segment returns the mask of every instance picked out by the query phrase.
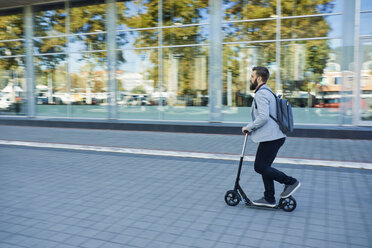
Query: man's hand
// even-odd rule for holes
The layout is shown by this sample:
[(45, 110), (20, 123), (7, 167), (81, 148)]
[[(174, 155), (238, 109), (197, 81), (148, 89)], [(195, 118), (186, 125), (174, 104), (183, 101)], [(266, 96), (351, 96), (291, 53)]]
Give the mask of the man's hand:
[(242, 127), (242, 133), (245, 134), (249, 134), (249, 132), (247, 128), (248, 127)]

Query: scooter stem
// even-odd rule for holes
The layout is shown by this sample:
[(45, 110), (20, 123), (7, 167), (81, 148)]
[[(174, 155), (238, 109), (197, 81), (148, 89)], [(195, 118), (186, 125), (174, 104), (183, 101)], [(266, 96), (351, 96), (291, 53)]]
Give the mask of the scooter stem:
[(242, 167), (244, 156), (247, 140), (249, 134), (248, 131), (245, 135), (244, 144), (243, 143), (242, 153), (240, 157), (239, 166), (237, 174), (237, 176), (235, 184), (235, 189), (236, 189), (240, 188), (239, 183), (240, 179), (240, 175)]
[(246, 133), (245, 136), (245, 138), (242, 150), (241, 157), (244, 157), (245, 150), (246, 146), (247, 140), (249, 133)]

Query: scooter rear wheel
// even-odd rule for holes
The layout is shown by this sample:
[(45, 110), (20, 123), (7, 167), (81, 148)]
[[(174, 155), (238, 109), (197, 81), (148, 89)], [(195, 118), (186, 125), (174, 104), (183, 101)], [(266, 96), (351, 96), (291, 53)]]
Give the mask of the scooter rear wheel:
[(289, 212), (293, 212), (291, 211), (295, 210), (297, 203), (296, 205), (296, 200), (291, 196), (287, 198), (285, 198), (280, 200), (280, 208), (284, 210), (282, 211)]
[(225, 196), (225, 200), (226, 204), (230, 206), (234, 206), (238, 205), (241, 200), (241, 198), (237, 191), (233, 190), (230, 190), (226, 192)]

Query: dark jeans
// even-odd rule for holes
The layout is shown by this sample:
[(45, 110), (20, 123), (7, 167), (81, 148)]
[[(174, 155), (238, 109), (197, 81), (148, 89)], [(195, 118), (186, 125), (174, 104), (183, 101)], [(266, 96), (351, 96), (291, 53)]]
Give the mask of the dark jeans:
[(293, 184), (296, 180), (293, 178), (288, 176), (282, 172), (276, 169), (271, 167), (272, 164), (280, 148), (285, 142), (285, 138), (281, 138), (281, 139), (259, 143), (254, 164), (254, 168), (256, 172), (262, 175), (262, 177), (265, 189), (264, 195), (266, 200), (271, 203), (275, 202), (275, 196), (274, 180), (282, 184)]

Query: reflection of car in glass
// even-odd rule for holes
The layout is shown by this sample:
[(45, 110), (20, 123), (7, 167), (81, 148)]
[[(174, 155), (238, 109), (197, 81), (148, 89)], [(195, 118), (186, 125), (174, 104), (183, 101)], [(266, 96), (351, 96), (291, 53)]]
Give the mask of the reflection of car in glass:
[(340, 106), (339, 98), (335, 98), (333, 99), (321, 99), (323, 100), (318, 103), (319, 104), (314, 105), (314, 108), (339, 108)]
[(40, 104), (38, 105), (43, 104), (48, 104), (48, 98), (46, 97), (38, 96), (37, 99), (37, 104)]
[(36, 100), (38, 105), (45, 104), (54, 105), (59, 104), (63, 104), (63, 102), (61, 98), (59, 97), (53, 96), (49, 102), (49, 98), (44, 96), (38, 96)]
[[(62, 93), (58, 94), (58, 96), (55, 96), (60, 100), (60, 104), (70, 104), (72, 103), (74, 99), (73, 98), (70, 94), (66, 93)], [(56, 93), (55, 95), (57, 95)]]
[[(314, 108), (338, 108), (342, 107), (346, 109), (351, 109), (352, 107), (352, 100), (349, 98), (344, 98), (342, 101), (341, 98), (322, 98), (315, 106), (314, 104)], [(364, 110), (368, 110), (368, 107), (366, 102), (365, 99), (361, 99), (361, 109)]]
[(146, 95), (125, 95), (123, 98), (123, 100), (119, 101), (118, 104), (128, 106), (146, 106), (151, 105), (150, 101), (147, 100), (148, 96)]
[(10, 110), (10, 108), (12, 104), (11, 100), (10, 102), (10, 97), (6, 96), (2, 96), (0, 100), (0, 110)]
[(151, 105), (160, 105), (160, 102), (162, 106), (164, 106), (168, 104), (167, 102), (167, 98), (165, 97), (152, 97), (151, 101)]

